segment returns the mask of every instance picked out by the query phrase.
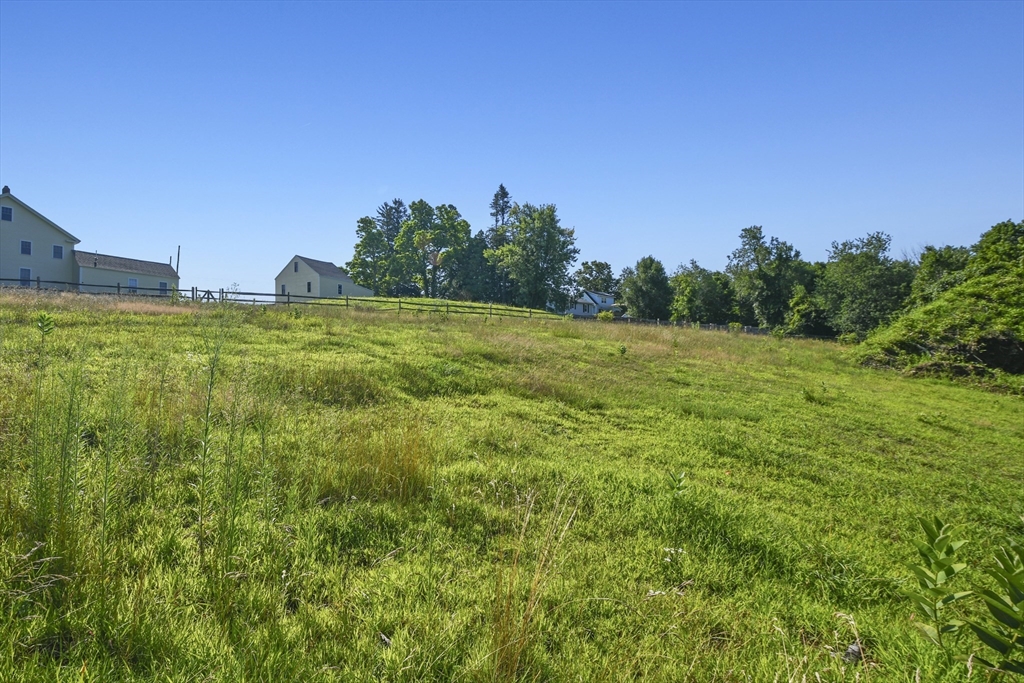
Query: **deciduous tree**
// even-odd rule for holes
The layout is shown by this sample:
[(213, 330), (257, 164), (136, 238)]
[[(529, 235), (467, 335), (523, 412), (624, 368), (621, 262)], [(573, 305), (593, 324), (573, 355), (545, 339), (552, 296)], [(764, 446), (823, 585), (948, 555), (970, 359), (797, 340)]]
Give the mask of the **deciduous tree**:
[(667, 274), (662, 263), (652, 256), (647, 256), (639, 260), (634, 268), (624, 270), (621, 286), (621, 296), (630, 317), (641, 319), (657, 319), (668, 320), (670, 316), (670, 308), (673, 293)]
[(711, 271), (702, 267), (695, 261), (691, 260), (689, 265), (679, 267), (671, 279), (673, 298), (671, 309), (672, 320), (724, 324), (738, 320), (739, 315), (736, 309), (735, 296), (730, 278), (724, 273)]
[(798, 282), (800, 253), (791, 245), (774, 237), (766, 240), (761, 226), (752, 226), (741, 231), (741, 246), (729, 256), (727, 271), (732, 278), (738, 304), (741, 310), (745, 304), (750, 307), (760, 325), (774, 327), (782, 325), (785, 321), (789, 301), (792, 297), (794, 287)]
[(888, 320), (902, 308), (910, 293), (915, 269), (909, 261), (892, 259), (888, 254), (891, 238), (884, 233), (874, 232), (866, 237), (832, 244), (823, 278), (818, 289), (829, 322), (838, 332), (863, 335)]
[(619, 295), (620, 282), (615, 276), (610, 263), (599, 261), (584, 261), (573, 275), (573, 281), (578, 291), (592, 291), (610, 294), (616, 299)]
[(352, 260), (345, 264), (349, 274), (355, 283), (373, 290), (379, 296), (387, 293), (389, 271), (391, 266), (392, 249), (380, 228), (373, 218), (366, 216), (357, 221), (357, 239)]
[(544, 308), (550, 305), (560, 311), (566, 310), (570, 296), (571, 282), (569, 271), (579, 251), (575, 246), (574, 230), (560, 227), (555, 205), (538, 205), (513, 205), (507, 243), (497, 248), (488, 250), (488, 258), (494, 266), (508, 275), (514, 287), (516, 304), (535, 308)]

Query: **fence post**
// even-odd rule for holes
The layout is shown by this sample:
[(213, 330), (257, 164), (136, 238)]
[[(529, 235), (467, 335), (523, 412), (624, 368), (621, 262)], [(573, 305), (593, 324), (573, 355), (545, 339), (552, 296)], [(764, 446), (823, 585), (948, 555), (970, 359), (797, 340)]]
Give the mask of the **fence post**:
[(446, 315), (449, 315), (449, 301), (447, 300), (445, 301), (446, 307)]
[(399, 296), (398, 301), (398, 313), (400, 316), (401, 308), (401, 300)]
[(121, 291), (121, 286), (119, 281), (117, 284), (117, 292), (116, 290), (117, 295), (120, 295)]
[(528, 318), (532, 318), (532, 308), (531, 308), (529, 309), (528, 310)]
[(346, 294), (345, 299), (346, 309), (349, 308), (349, 296), (347, 295)]
[(220, 287), (219, 292), (219, 297), (218, 301), (223, 303), (224, 299), (224, 289)]
[(41, 289), (41, 277), (37, 275), (36, 281), (37, 289)]
[(492, 308), (493, 304), (490, 302), (489, 301), (488, 308), (488, 316), (489, 318), (492, 317)]
[(286, 305), (290, 306), (290, 293), (289, 291), (286, 295), (287, 299), (286, 301)]

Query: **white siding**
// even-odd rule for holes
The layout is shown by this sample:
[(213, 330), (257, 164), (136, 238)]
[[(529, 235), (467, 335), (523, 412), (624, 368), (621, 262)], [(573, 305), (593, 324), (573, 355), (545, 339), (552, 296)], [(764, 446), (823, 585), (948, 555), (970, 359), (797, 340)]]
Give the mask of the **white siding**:
[(137, 282), (138, 291), (134, 293), (143, 296), (160, 296), (159, 287), (159, 282), (167, 282), (168, 295), (173, 288), (178, 287), (178, 279), (165, 276), (158, 276), (112, 270), (108, 269), (83, 266), (79, 268), (80, 292), (118, 294), (117, 285), (120, 284), (120, 294), (130, 294), (129, 287), (129, 280), (134, 278)]
[[(320, 297), (320, 277), (316, 272), (300, 259), (294, 257), (275, 279), (275, 287), (276, 301), (280, 303), (287, 300), (286, 294), (302, 297), (307, 296)], [(294, 263), (298, 263), (298, 273), (294, 268)], [(307, 282), (311, 291), (307, 293)], [(286, 289), (282, 293), (282, 284)], [(301, 297), (295, 300), (302, 301)]]
[[(38, 277), (42, 281), (75, 282), (75, 265), (72, 251), (75, 241), (27, 209), (8, 195), (0, 195), (0, 206), (10, 208), (12, 213), (12, 221), (0, 221), (0, 277), (2, 286), (18, 286), (18, 282), (6, 280), (20, 278), (20, 268), (30, 268), (33, 287)], [(32, 242), (32, 255), (21, 254), (21, 240)], [(63, 248), (63, 258), (57, 260), (52, 256), (55, 244)], [(64, 285), (47, 284), (43, 282), (42, 287), (65, 289)]]
[[(320, 279), (320, 296), (324, 298), (353, 297), (371, 297), (375, 294), (370, 290), (355, 284), (349, 277), (339, 278), (329, 278), (323, 275)], [(339, 284), (342, 288), (341, 294), (338, 291)]]

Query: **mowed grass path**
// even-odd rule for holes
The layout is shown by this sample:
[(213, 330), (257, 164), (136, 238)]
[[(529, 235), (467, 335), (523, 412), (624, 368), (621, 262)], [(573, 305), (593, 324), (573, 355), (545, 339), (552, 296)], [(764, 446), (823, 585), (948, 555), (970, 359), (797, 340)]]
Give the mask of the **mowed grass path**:
[[(465, 319), (338, 310), (292, 311), (228, 306), (199, 308), (0, 295), (0, 602), (0, 680), (683, 680), (704, 681), (955, 681), (967, 675), (918, 636), (900, 587), (908, 583), (918, 516), (939, 513), (971, 539), (964, 556), (980, 565), (1000, 534), (1024, 535), (1024, 401), (959, 385), (858, 368), (833, 344), (667, 328), (512, 319)], [(849, 665), (836, 656), (859, 637), (866, 646), (867, 662)], [(57, 325), (43, 342), (35, 320), (45, 309)]]

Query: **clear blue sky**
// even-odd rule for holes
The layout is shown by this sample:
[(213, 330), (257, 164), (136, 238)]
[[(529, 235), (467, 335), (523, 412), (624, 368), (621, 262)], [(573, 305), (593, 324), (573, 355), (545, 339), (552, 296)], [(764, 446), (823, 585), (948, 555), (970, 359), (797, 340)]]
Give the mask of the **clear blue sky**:
[(0, 7), (0, 179), (13, 193), (79, 237), (83, 250), (164, 261), (181, 245), (183, 284), (271, 291), (274, 277), (294, 253), (343, 263), (351, 257), (357, 219), (393, 197), (455, 204), (476, 229), (487, 227), (489, 198), (502, 182), (519, 202), (556, 203), (563, 225), (575, 227), (581, 260), (607, 260), (618, 270), (651, 253), (671, 269), (692, 258), (711, 268), (722, 268), (742, 228), (755, 224), (796, 245), (807, 259), (824, 259), (830, 243), (879, 230), (892, 234), (896, 253), (931, 244), (970, 244), (995, 221), (1024, 218), (1024, 3), (452, 3), (2, 3)]

